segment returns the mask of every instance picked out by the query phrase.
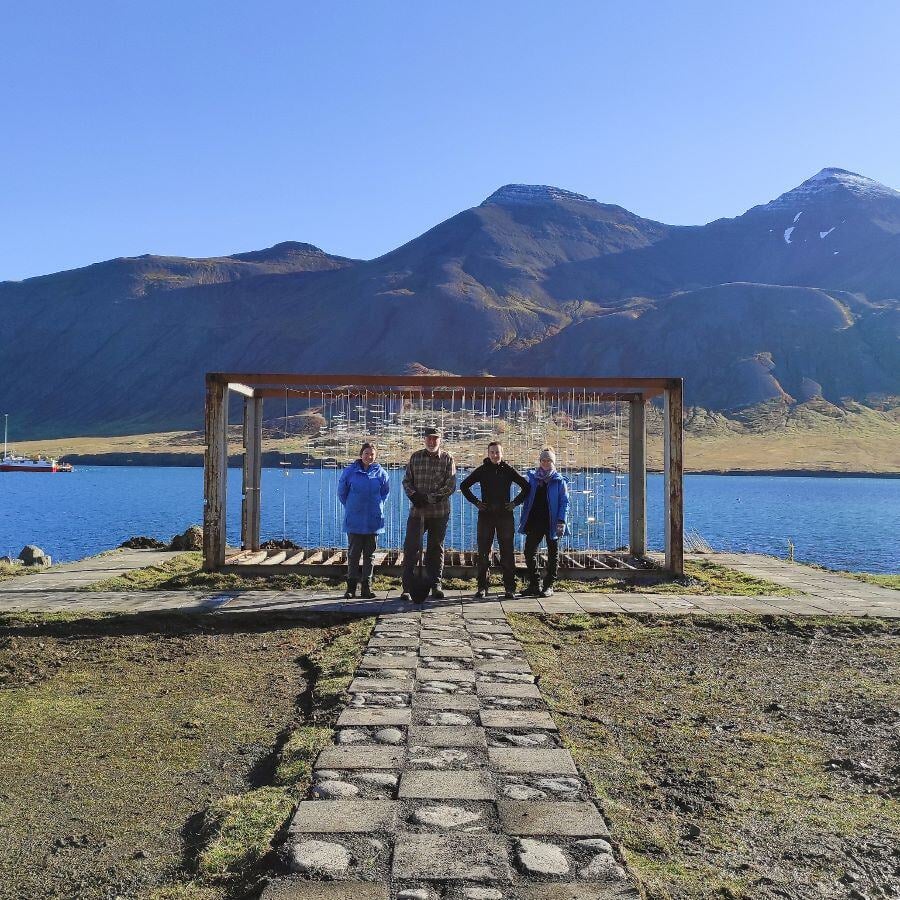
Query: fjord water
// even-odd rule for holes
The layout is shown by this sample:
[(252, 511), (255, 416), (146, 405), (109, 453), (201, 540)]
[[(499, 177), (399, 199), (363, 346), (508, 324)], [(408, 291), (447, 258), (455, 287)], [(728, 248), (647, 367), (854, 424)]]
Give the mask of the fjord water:
[[(687, 475), (685, 479), (685, 530), (700, 533), (715, 549), (758, 552), (786, 556), (788, 540), (794, 541), (796, 558), (834, 568), (874, 572), (900, 571), (900, 479), (878, 478)], [(38, 476), (15, 473), (0, 473), (0, 554), (16, 555), (25, 543), (38, 544), (58, 562), (77, 559), (115, 546), (132, 535), (146, 535), (165, 540), (202, 519), (202, 470), (198, 468), (158, 467), (78, 467), (74, 473)], [(334, 495), (339, 470), (291, 470), (289, 478), (276, 468), (262, 472), (262, 539), (289, 537), (302, 546), (341, 546), (340, 509)], [(610, 548), (627, 543), (627, 501), (627, 479), (617, 484), (610, 474), (582, 473), (572, 478), (571, 547), (600, 544)], [(456, 493), (448, 536), (453, 547), (469, 549), (474, 546), (474, 509)], [(648, 528), (650, 549), (662, 549), (662, 475), (648, 476)], [(402, 469), (392, 471), (387, 538), (396, 544), (402, 531), (406, 507), (400, 484)], [(228, 540), (233, 546), (239, 542), (240, 508), (240, 470), (231, 469), (228, 486)]]

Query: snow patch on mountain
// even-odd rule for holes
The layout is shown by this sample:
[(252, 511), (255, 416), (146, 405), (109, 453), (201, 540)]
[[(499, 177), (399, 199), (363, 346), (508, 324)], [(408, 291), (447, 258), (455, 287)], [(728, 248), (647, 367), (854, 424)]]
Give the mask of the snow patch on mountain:
[(500, 188), (489, 196), (481, 205), (498, 204), (542, 204), (550, 202), (569, 201), (576, 201), (596, 203), (597, 201), (584, 195), (547, 185), (509, 184)]
[(794, 230), (794, 225), (784, 230), (784, 240), (787, 245), (792, 243), (791, 239), (791, 235)]
[(826, 231), (820, 231), (819, 234), (820, 239), (824, 239), (826, 237), (835, 230), (836, 226), (834, 226)]
[(803, 213), (802, 209), (801, 211), (796, 214), (793, 219), (793, 223), (796, 225), (796, 224)]

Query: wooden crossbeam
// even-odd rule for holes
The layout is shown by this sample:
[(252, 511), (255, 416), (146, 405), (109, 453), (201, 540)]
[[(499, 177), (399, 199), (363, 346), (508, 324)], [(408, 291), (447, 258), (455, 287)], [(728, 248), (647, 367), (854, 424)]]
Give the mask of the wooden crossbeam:
[(288, 554), (286, 550), (278, 550), (274, 551), (267, 551), (272, 554), (264, 559), (261, 564), (264, 565), (277, 565), (285, 561)]

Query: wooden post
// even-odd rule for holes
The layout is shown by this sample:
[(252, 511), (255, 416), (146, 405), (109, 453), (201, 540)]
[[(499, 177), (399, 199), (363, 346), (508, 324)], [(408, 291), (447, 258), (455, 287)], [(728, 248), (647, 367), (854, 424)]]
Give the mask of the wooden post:
[(646, 552), (646, 402), (643, 395), (635, 395), (630, 402), (629, 441), (629, 549), (632, 556), (643, 556)]
[(255, 551), (259, 549), (260, 539), (260, 491), (261, 469), (262, 415), (263, 398), (252, 397), (244, 399), (243, 441), (244, 445), (242, 517), (242, 549)]
[(206, 442), (204, 481), (203, 560), (204, 571), (212, 571), (224, 564), (226, 540), (227, 432), (228, 393), (226, 383), (213, 375), (207, 373), (205, 422)]
[(683, 523), (683, 379), (673, 379), (664, 395), (664, 455), (665, 477), (665, 565), (674, 575), (684, 575)]

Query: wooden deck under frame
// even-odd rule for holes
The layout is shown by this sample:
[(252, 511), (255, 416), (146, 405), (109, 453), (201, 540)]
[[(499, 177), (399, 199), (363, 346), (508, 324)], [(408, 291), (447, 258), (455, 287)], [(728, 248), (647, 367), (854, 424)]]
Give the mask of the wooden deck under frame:
[[(346, 576), (347, 548), (315, 548), (309, 549), (239, 551), (229, 554), (219, 571), (252, 577), (295, 574), (340, 578)], [(619, 553), (596, 551), (560, 551), (558, 579), (587, 581), (603, 578), (612, 578), (648, 582), (662, 581), (671, 577), (670, 573), (644, 557), (635, 557), (623, 552)], [(474, 551), (446, 550), (443, 576), (449, 578), (475, 579), (477, 555)], [(374, 554), (375, 574), (400, 576), (403, 567), (403, 550), (379, 550)], [(524, 558), (521, 553), (516, 553), (517, 574), (524, 578), (526, 573)], [(499, 553), (495, 550), (492, 555), (492, 571), (500, 573)], [(538, 552), (540, 567), (546, 566), (546, 553)]]

